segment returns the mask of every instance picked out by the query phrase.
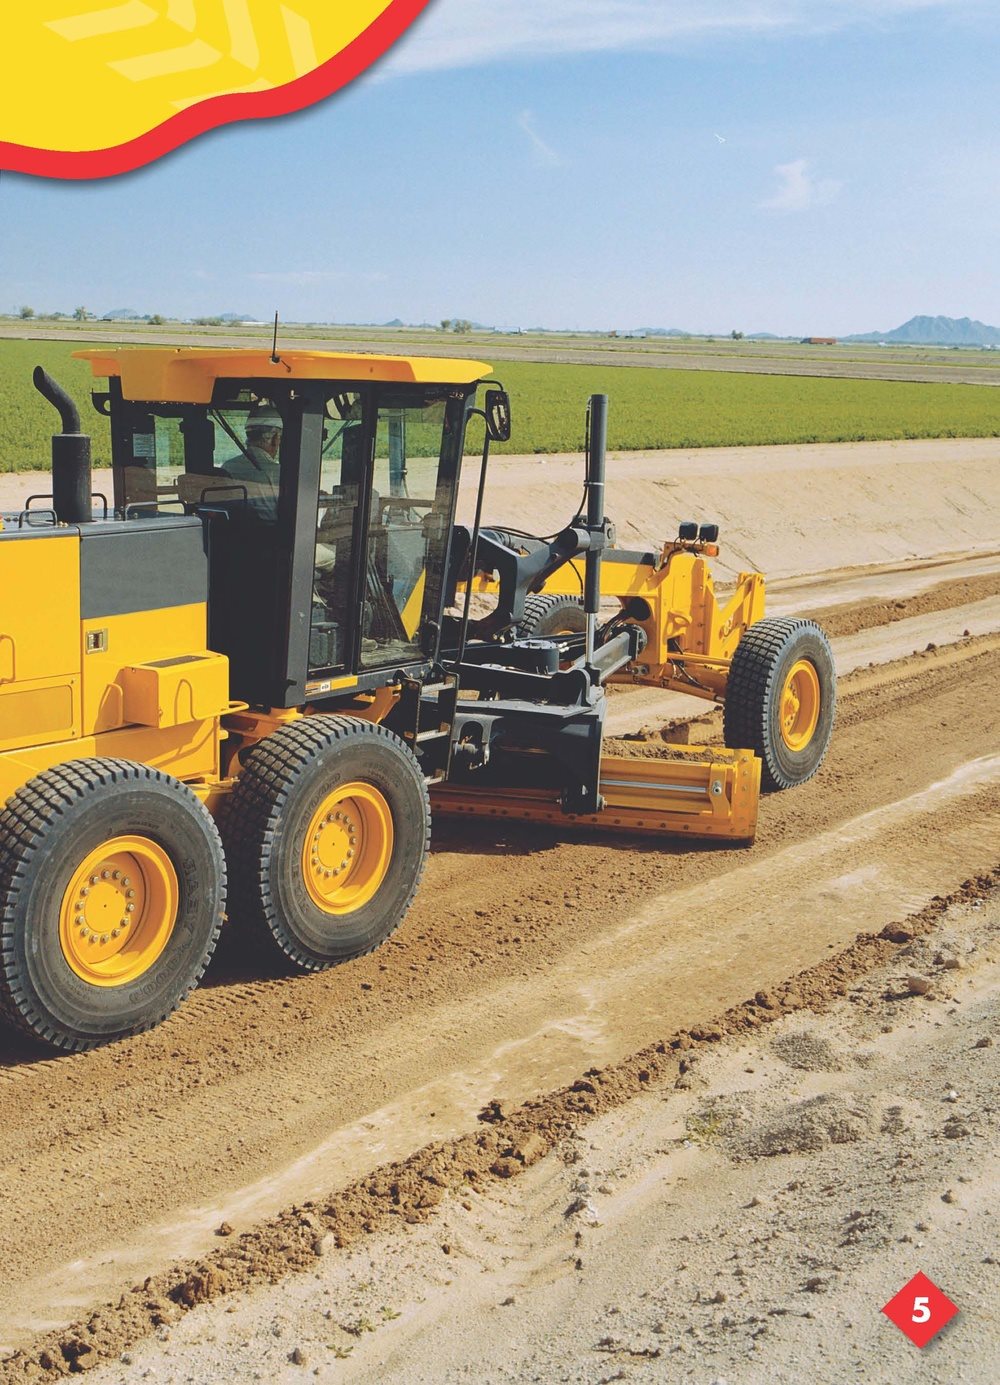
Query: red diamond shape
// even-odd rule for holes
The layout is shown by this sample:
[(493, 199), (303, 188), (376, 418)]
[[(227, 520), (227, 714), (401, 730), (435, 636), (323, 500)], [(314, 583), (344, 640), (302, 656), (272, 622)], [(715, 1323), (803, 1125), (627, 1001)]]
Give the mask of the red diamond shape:
[(919, 1272), (880, 1310), (918, 1347), (922, 1349), (960, 1310), (927, 1276)]

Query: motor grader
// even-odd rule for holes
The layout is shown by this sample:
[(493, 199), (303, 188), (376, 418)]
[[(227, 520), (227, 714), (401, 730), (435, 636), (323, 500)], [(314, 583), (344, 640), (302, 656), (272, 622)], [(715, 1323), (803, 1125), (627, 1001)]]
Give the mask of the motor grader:
[[(829, 644), (812, 621), (764, 619), (764, 577), (743, 572), (725, 603), (716, 597), (707, 559), (717, 553), (717, 526), (685, 522), (657, 553), (618, 550), (604, 504), (607, 397), (593, 395), (588, 410), (585, 504), (560, 533), (545, 537), (482, 522), (490, 443), (510, 438), (510, 399), (481, 362), (321, 352), (144, 348), (82, 351), (99, 383), (92, 403), (110, 422), (114, 495), (92, 495), (90, 447), (73, 400), (39, 368), (34, 383), (62, 417), (53, 445), (51, 495), (35, 496), (0, 531), (0, 966), (0, 1016), (53, 1049), (82, 1050), (159, 1024), (202, 978), (225, 920), (236, 935), (261, 940), (285, 966), (309, 973), (374, 950), (400, 923), (422, 878), (433, 812), (549, 822), (559, 827), (752, 840), (760, 789), (797, 785), (816, 771), (830, 738), (836, 693)], [(610, 683), (670, 688), (724, 704), (724, 747), (665, 746), (661, 759), (631, 759), (602, 752)], [(455, 524), (457, 490), (468, 434), (485, 424), (474, 525)]]

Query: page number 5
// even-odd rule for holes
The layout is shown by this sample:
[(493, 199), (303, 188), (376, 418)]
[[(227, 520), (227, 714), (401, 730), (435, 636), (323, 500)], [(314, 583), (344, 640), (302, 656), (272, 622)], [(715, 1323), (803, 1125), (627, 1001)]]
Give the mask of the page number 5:
[(925, 1323), (931, 1318), (931, 1311), (929, 1305), (929, 1300), (927, 1296), (916, 1296), (913, 1301), (913, 1309), (911, 1317), (911, 1322), (919, 1324)]

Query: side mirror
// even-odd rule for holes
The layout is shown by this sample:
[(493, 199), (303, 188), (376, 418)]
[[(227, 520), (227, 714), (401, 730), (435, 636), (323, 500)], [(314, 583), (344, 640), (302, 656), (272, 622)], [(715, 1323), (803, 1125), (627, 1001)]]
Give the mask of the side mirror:
[(485, 412), (488, 435), (493, 442), (508, 442), (511, 436), (511, 422), (510, 399), (506, 391), (498, 389), (488, 389), (485, 398)]

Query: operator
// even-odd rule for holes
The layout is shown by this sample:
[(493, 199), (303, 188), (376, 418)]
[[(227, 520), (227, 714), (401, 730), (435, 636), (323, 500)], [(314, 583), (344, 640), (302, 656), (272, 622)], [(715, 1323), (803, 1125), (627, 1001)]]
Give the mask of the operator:
[[(248, 503), (261, 520), (277, 524), (280, 480), (279, 456), (283, 432), (283, 419), (274, 407), (262, 404), (253, 406), (247, 417), (245, 450), (224, 463), (225, 473), (234, 480), (246, 485)], [(336, 562), (336, 550), (325, 543), (317, 543), (314, 562), (316, 580), (330, 579)]]
[(234, 480), (246, 484), (249, 503), (260, 518), (270, 523), (277, 523), (280, 468), (278, 460), (283, 430), (283, 421), (279, 413), (271, 406), (255, 405), (248, 415), (246, 426), (246, 449), (223, 464), (226, 474)]

